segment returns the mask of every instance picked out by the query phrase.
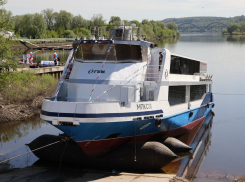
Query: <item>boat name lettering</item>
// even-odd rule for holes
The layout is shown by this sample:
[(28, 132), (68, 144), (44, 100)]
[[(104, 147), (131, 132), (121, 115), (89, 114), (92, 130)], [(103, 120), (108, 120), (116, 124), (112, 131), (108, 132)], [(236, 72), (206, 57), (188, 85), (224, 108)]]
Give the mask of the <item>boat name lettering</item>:
[(95, 73), (105, 73), (105, 70), (94, 70), (92, 69), (88, 71), (88, 74)]
[(152, 105), (150, 104), (137, 104), (137, 110), (143, 110), (148, 109), (152, 109)]

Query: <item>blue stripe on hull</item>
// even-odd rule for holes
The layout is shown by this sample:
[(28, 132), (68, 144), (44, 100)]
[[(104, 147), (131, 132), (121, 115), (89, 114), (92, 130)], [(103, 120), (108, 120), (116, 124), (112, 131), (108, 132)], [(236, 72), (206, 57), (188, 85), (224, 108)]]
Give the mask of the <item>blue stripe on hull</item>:
[(118, 113), (110, 113), (92, 114), (88, 114), (70, 113), (66, 113), (50, 112), (42, 110), (41, 113), (42, 114), (46, 116), (61, 117), (84, 118), (101, 118), (118, 117), (130, 117), (139, 116), (148, 115), (161, 114), (164, 112), (161, 110), (146, 111), (140, 112), (136, 112)]
[[(193, 110), (193, 116), (189, 118), (190, 110), (179, 114), (168, 117), (162, 117), (162, 123), (160, 127), (156, 127), (155, 124), (156, 119), (141, 120), (135, 121), (108, 122), (100, 123), (81, 123), (75, 127), (71, 126), (64, 126), (56, 125), (56, 127), (65, 133), (70, 136), (74, 136), (74, 140), (77, 141), (100, 140), (106, 139), (108, 136), (112, 136), (113, 134), (117, 134), (117, 138), (142, 135), (161, 132), (167, 131), (182, 127), (190, 123), (207, 115), (207, 113), (212, 109), (212, 104), (208, 105), (210, 106), (206, 105)], [(46, 121), (49, 122), (51, 125), (51, 121)]]

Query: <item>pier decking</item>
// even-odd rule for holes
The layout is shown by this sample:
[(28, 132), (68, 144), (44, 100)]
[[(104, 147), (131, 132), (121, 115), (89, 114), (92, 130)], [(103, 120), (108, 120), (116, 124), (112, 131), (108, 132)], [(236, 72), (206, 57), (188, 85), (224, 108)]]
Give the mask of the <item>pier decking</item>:
[[(21, 72), (22, 71), (28, 71), (32, 72), (36, 74), (51, 74), (53, 77), (60, 78), (65, 66), (63, 65), (59, 66), (55, 66), (47, 67), (29, 68), (30, 67), (21, 68), (17, 68), (15, 71)], [(12, 68), (9, 68), (9, 71), (14, 71)]]
[[(41, 74), (50, 73), (59, 72), (63, 72), (65, 66), (50, 66), (52, 67), (47, 67), (31, 68), (17, 68), (16, 72), (17, 71), (30, 71), (35, 73), (36, 74)], [(11, 68), (10, 71), (13, 71)]]

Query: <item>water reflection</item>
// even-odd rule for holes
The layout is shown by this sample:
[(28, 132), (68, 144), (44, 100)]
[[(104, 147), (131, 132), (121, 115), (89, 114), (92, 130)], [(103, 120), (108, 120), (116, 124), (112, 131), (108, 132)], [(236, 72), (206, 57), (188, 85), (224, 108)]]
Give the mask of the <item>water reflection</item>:
[(38, 118), (36, 117), (38, 116), (33, 116), (35, 117), (30, 118), (27, 120), (20, 122), (13, 123), (9, 124), (2, 124), (0, 128), (0, 139), (1, 145), (2, 147), (3, 143), (9, 142), (9, 141), (18, 139), (28, 135), (31, 130), (35, 130), (40, 129), (42, 125), (47, 124), (46, 122)]
[(174, 37), (176, 38), (171, 38), (160, 40), (159, 40), (153, 42), (159, 46), (157, 47), (165, 47), (165, 44), (176, 44), (178, 41), (179, 39), (180, 41), (181, 37)]
[[(45, 134), (50, 134), (57, 135), (62, 132), (56, 128), (44, 121), (39, 118), (39, 116), (34, 116), (24, 121), (17, 122), (4, 124), (0, 125), (0, 139), (1, 143), (0, 148), (0, 161), (2, 161), (24, 153), (25, 153), (31, 150), (25, 144), (29, 143), (39, 136)], [(39, 159), (32, 153), (28, 154), (14, 159), (6, 163), (0, 165), (0, 174), (2, 170), (3, 171), (10, 170), (13, 168), (23, 168), (31, 165)]]
[(69, 50), (63, 50), (65, 51), (59, 50), (54, 50), (56, 51), (48, 50), (41, 51), (37, 50), (36, 51), (34, 50), (29, 50), (25, 52), (24, 51), (23, 55), (25, 54), (26, 57), (29, 58), (29, 53), (32, 52), (33, 52), (33, 62), (36, 63), (39, 61), (52, 61), (54, 60), (53, 53), (54, 55), (55, 51), (60, 59), (60, 63), (65, 63), (70, 52)]
[(212, 112), (209, 112), (202, 125), (197, 126), (191, 130), (192, 131), (178, 138), (178, 139), (188, 144), (193, 148), (190, 152), (192, 154), (186, 157), (185, 157), (181, 160), (177, 160), (169, 164), (163, 168), (161, 169), (166, 173), (171, 174), (175, 174), (178, 176), (186, 178), (189, 181), (194, 181), (194, 178), (195, 179), (199, 169), (211, 145), (211, 139), (212, 135), (211, 130), (212, 126), (213, 118)]
[(232, 36), (228, 36), (227, 39), (228, 42), (241, 43), (245, 43), (245, 35), (230, 35)]

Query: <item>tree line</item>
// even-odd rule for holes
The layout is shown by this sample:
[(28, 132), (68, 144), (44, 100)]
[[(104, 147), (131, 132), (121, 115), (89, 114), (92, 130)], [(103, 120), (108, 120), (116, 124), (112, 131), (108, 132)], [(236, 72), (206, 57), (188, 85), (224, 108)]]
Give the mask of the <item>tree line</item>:
[[(11, 20), (13, 24), (15, 34), (22, 37), (33, 38), (56, 38), (75, 37), (79, 38), (84, 37), (90, 38), (90, 26), (107, 25), (106, 21), (101, 14), (94, 14), (90, 20), (84, 19), (80, 14), (75, 16), (71, 13), (61, 9), (58, 13), (51, 9), (48, 8), (41, 11), (41, 13), (29, 14), (11, 16)], [(142, 20), (142, 22), (135, 20), (127, 21), (129, 20), (121, 20), (121, 18), (117, 16), (111, 16), (109, 21), (109, 25), (120, 25), (120, 22), (123, 21), (125, 25), (130, 25), (134, 23), (137, 27), (141, 27), (143, 34), (147, 34), (147, 38), (176, 36), (179, 34), (176, 24), (172, 22), (170, 22), (165, 25), (165, 23), (146, 19)], [(108, 37), (109, 33), (109, 26), (103, 30), (103, 36)], [(10, 14), (12, 12), (7, 12)]]
[[(85, 19), (80, 15), (76, 15), (76, 16), (71, 13), (64, 10), (60, 10), (59, 12), (56, 12), (52, 9), (44, 9), (39, 13), (19, 15), (13, 16), (11, 11), (8, 11), (3, 8), (0, 8), (0, 66), (6, 64), (5, 60), (13, 60), (13, 53), (11, 50), (12, 42), (5, 37), (5, 36), (9, 31), (14, 32), (16, 36), (22, 37), (33, 38), (67, 38), (65, 37), (81, 38), (85, 37), (89, 39), (90, 37), (90, 26), (106, 25), (102, 32), (102, 36), (108, 37), (110, 28), (114, 25), (120, 25), (121, 21), (123, 21), (125, 25), (130, 25), (134, 24), (142, 29), (142, 34), (146, 34), (147, 39), (178, 36), (179, 34), (178, 29), (176, 24), (172, 22), (166, 24), (160, 21), (149, 20), (145, 19), (140, 22), (136, 20), (121, 20), (121, 18), (117, 16), (111, 16), (111, 17), (108, 23), (101, 14), (94, 14), (90, 20)], [(4, 7), (8, 0), (0, 0), (0, 6)], [(12, 61), (11, 64), (13, 63), (12, 67), (16, 67), (16, 62)]]
[(225, 34), (229, 34), (231, 35), (240, 34), (245, 34), (245, 21), (241, 23), (232, 23), (228, 25), (226, 29), (221, 33)]
[[(245, 16), (243, 15), (239, 16), (231, 17), (228, 18), (224, 17), (195, 17), (175, 18), (170, 18), (162, 20), (165, 24), (169, 22), (175, 22), (177, 25), (178, 26), (182, 24), (185, 24), (180, 27), (178, 27), (178, 30), (181, 32), (198, 32), (202, 31), (209, 32), (220, 32), (224, 30), (229, 24), (234, 23), (241, 23), (245, 21)], [(192, 25), (196, 25), (198, 27), (196, 27)]]

